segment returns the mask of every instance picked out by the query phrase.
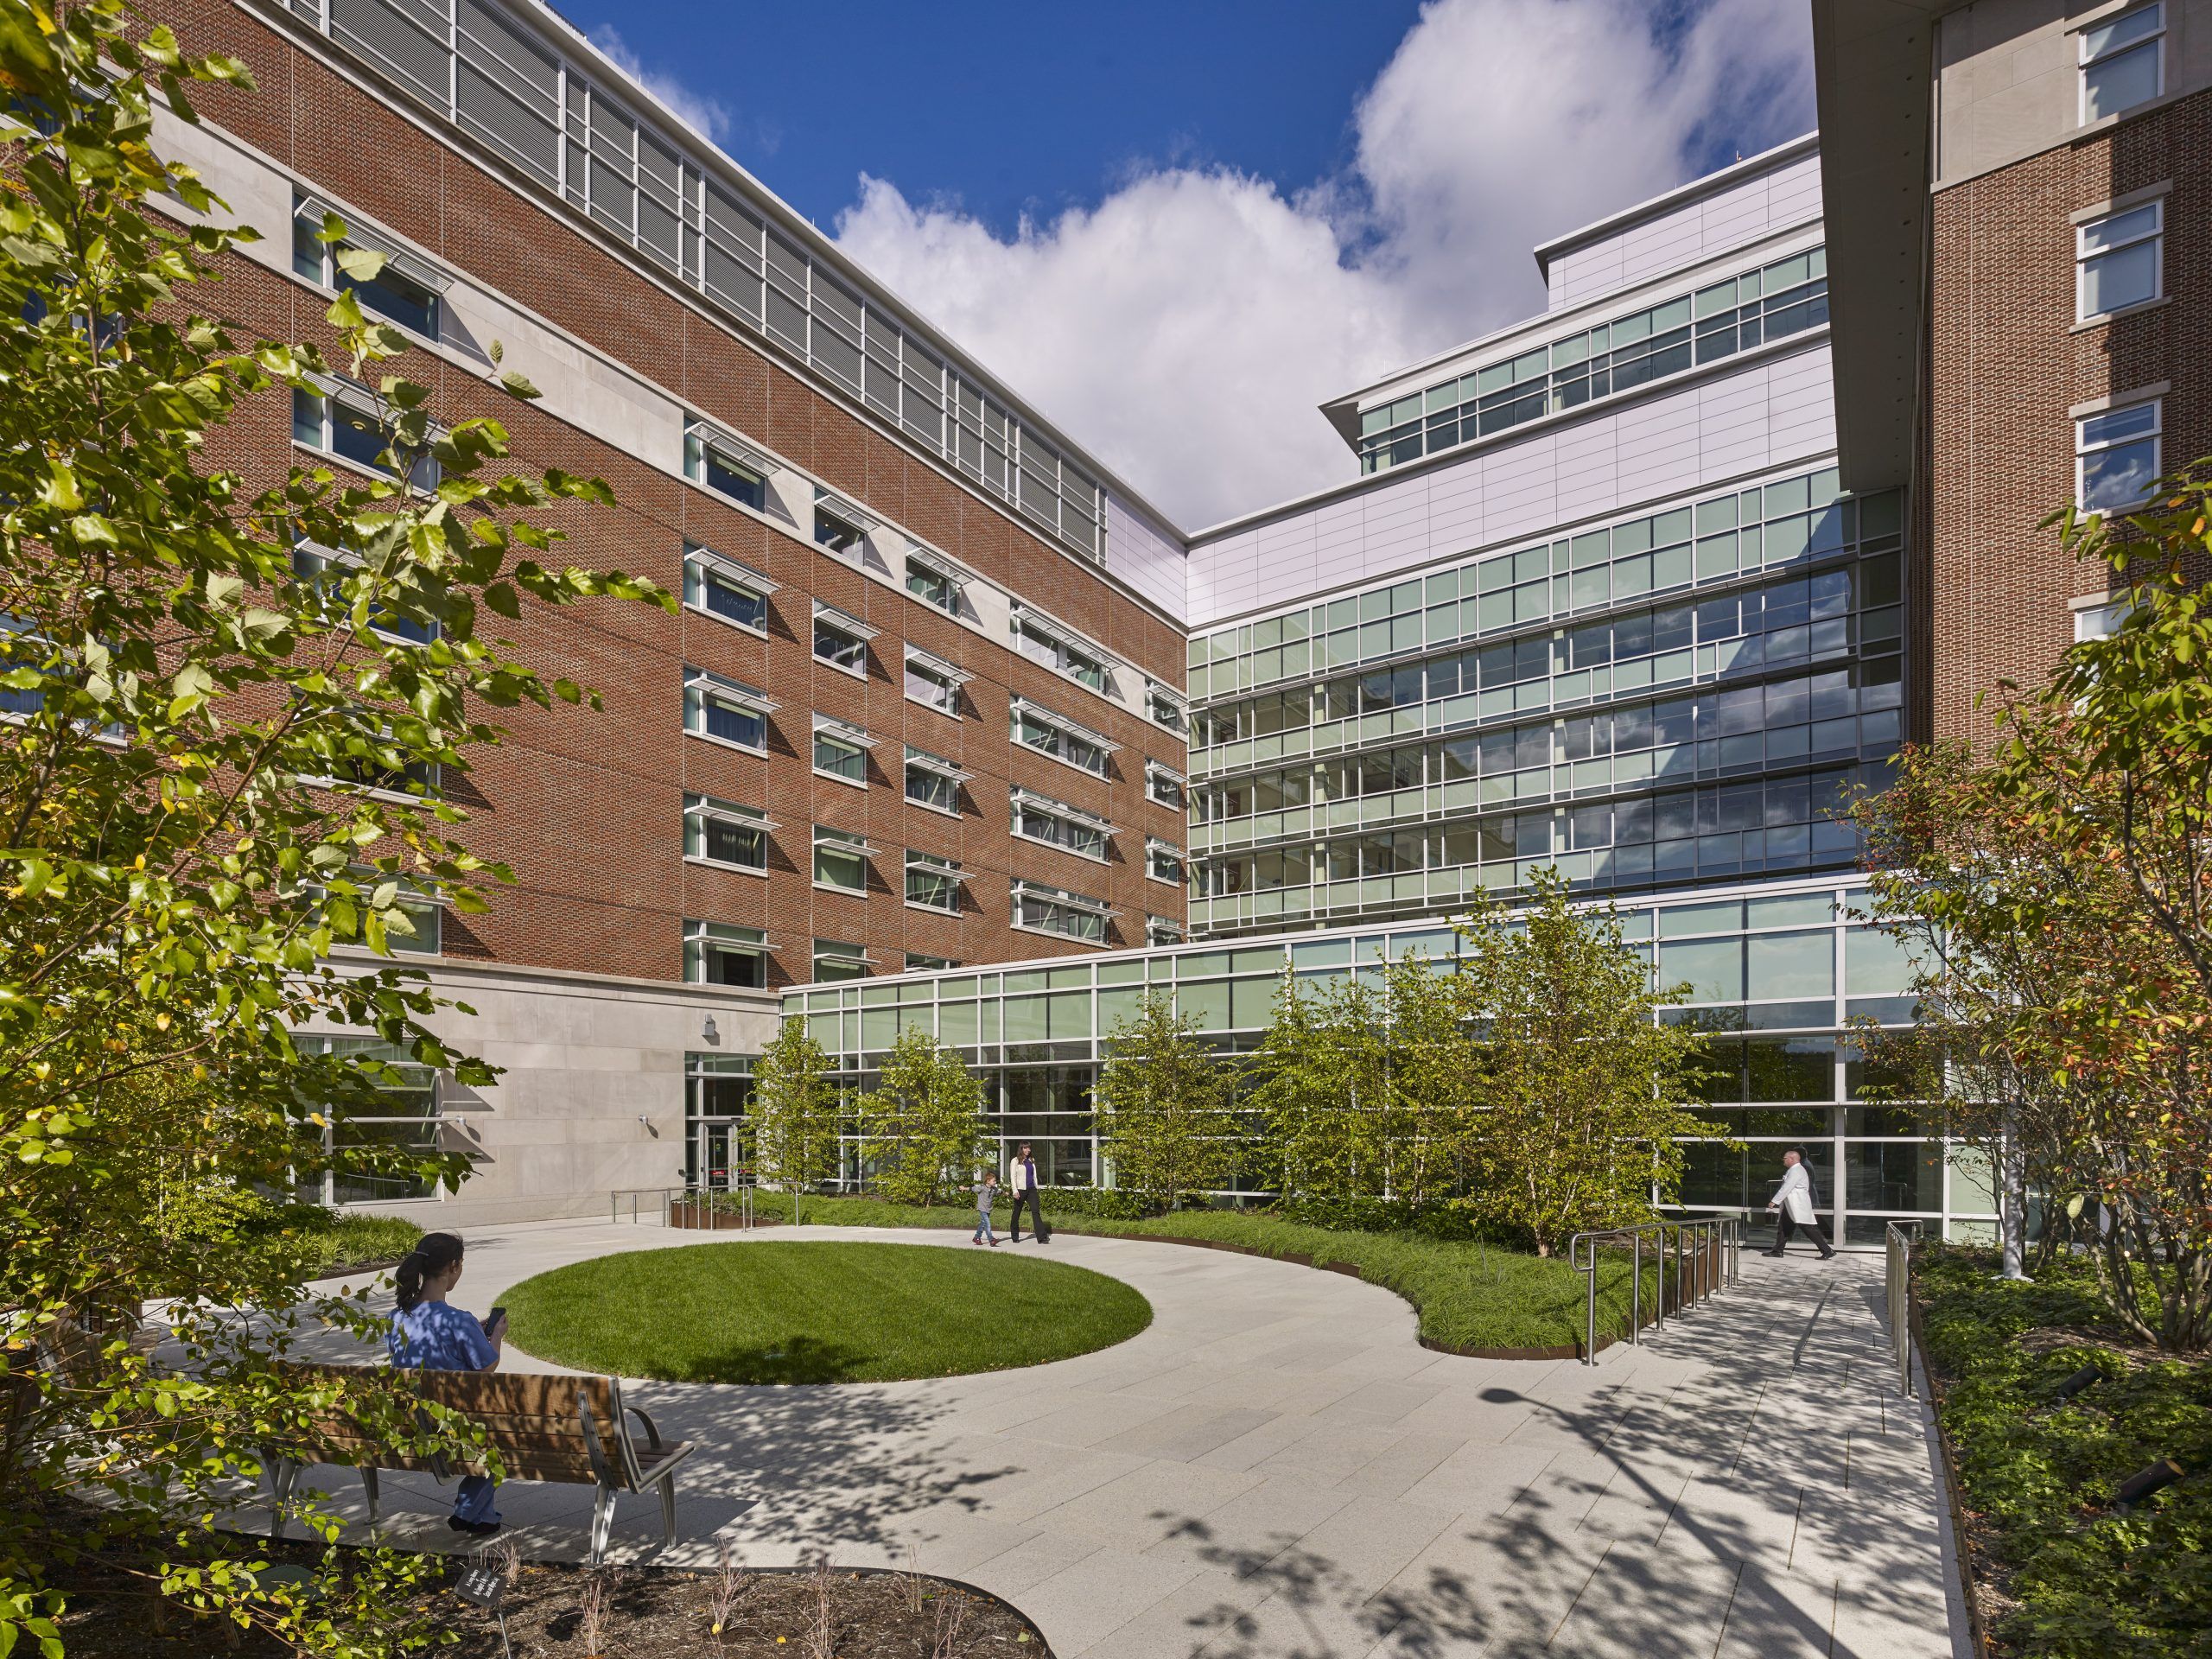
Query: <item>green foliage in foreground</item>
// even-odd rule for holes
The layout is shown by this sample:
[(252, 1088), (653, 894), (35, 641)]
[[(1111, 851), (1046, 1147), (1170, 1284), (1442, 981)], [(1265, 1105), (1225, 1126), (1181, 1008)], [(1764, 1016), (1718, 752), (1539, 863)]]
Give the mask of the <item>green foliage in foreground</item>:
[(605, 1256), (532, 1277), (506, 1294), (516, 1341), (526, 1352), (564, 1364), (619, 1375), (679, 1381), (791, 1383), (879, 1381), (968, 1374), (1063, 1359), (1126, 1340), (1149, 1325), (1153, 1311), (1141, 1294), (1116, 1280), (1067, 1264), (997, 1249), (776, 1239), (707, 1244)]
[[(1185, 1211), (1149, 1219), (1084, 1214), (1057, 1207), (1059, 1200), (1088, 1198), (1089, 1192), (1061, 1193), (1047, 1189), (1045, 1207), (1055, 1231), (1132, 1237), (1192, 1238), (1232, 1245), (1274, 1256), (1354, 1266), (1366, 1279), (1402, 1296), (1417, 1312), (1423, 1338), (1451, 1348), (1559, 1347), (1579, 1342), (1585, 1328), (1585, 1279), (1564, 1262), (1467, 1240), (1440, 1239), (1413, 1232), (1358, 1232), (1299, 1224), (1262, 1211)], [(972, 1224), (944, 1210), (898, 1205), (868, 1198), (809, 1198), (805, 1211), (810, 1224), (937, 1228)], [(1599, 1336), (1625, 1332), (1630, 1294), (1628, 1263), (1608, 1260), (1599, 1268)], [(756, 1214), (782, 1219), (790, 1216), (790, 1196), (763, 1191), (755, 1195)], [(1656, 1299), (1656, 1278), (1648, 1266), (1643, 1280), (1647, 1319)]]
[[(2171, 1361), (2142, 1364), (2109, 1343), (2113, 1332), (2089, 1264), (2062, 1259), (2030, 1283), (1994, 1281), (1995, 1253), (1938, 1246), (1925, 1255), (1917, 1276), (1929, 1357), (1943, 1377), (1939, 1414), (1949, 1438), (1967, 1509), (1986, 1524), (1986, 1540), (2019, 1607), (1996, 1632), (2024, 1654), (2058, 1659), (2135, 1659), (2212, 1650), (2212, 1484), (2202, 1472), (2212, 1466), (2212, 1365)], [(2162, 1456), (2173, 1458), (2193, 1474), (2123, 1517), (2110, 1508), (2119, 1483)], [(2050, 1403), (2059, 1381), (2093, 1363), (2105, 1379), (2067, 1403)], [(2078, 1338), (2051, 1346), (2022, 1342), (2028, 1332), (2064, 1332)]]

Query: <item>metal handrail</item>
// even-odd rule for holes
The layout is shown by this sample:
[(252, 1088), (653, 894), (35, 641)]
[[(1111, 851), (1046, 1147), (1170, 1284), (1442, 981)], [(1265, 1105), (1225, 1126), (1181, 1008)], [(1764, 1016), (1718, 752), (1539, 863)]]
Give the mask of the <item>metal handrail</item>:
[(1885, 1311), (1899, 1393), (1909, 1398), (1915, 1395), (1912, 1360), (1912, 1314), (1914, 1294), (1911, 1273), (1911, 1255), (1920, 1224), (1892, 1222), (1885, 1226)]
[(679, 1199), (686, 1201), (708, 1200), (716, 1192), (729, 1192), (739, 1193), (739, 1228), (751, 1230), (757, 1225), (754, 1205), (755, 1184), (750, 1181), (725, 1187), (709, 1187), (699, 1184), (613, 1190), (610, 1195), (610, 1224), (625, 1221), (624, 1205), (628, 1202), (627, 1220), (632, 1224), (645, 1224), (647, 1215), (657, 1206), (658, 1224), (671, 1225), (673, 1207)]
[(1631, 1306), (1627, 1340), (1638, 1346), (1644, 1320), (1641, 1291), (1643, 1261), (1648, 1234), (1659, 1283), (1652, 1319), (1653, 1328), (1664, 1329), (1667, 1312), (1667, 1260), (1674, 1257), (1676, 1316), (1738, 1281), (1742, 1219), (1730, 1216), (1678, 1221), (1661, 1220), (1621, 1227), (1580, 1231), (1570, 1238), (1569, 1266), (1586, 1275), (1586, 1334), (1584, 1363), (1594, 1365), (1597, 1349), (1597, 1268), (1600, 1247), (1610, 1241), (1617, 1249), (1624, 1240), (1631, 1266)]

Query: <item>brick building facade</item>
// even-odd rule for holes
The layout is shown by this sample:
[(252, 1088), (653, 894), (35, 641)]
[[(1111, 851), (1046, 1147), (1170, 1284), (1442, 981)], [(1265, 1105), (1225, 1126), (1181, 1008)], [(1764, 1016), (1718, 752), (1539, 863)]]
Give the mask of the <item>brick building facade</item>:
[[(671, 1178), (690, 1089), (720, 1055), (758, 1053), (784, 985), (930, 965), (1046, 957), (1179, 936), (1184, 918), (1179, 537), (1159, 518), (665, 113), (542, 8), (461, 4), (447, 26), (559, 67), (563, 98), (628, 133), (628, 217), (617, 224), (594, 129), (580, 189), (549, 188), (408, 82), (437, 44), (395, 0), (340, 0), (333, 9), (178, 0), (162, 10), (190, 48), (236, 54), (257, 86), (203, 99), (204, 129), (165, 123), (161, 138), (264, 237), (205, 297), (249, 336), (329, 342), (330, 285), (291, 226), (336, 211), (355, 240), (398, 255), (416, 346), (389, 369), (432, 387), (439, 417), (502, 420), (522, 464), (605, 478), (619, 505), (565, 512), (566, 557), (643, 575), (690, 600), (677, 613), (610, 601), (532, 612), (502, 630), (535, 668), (596, 688), (603, 710), (516, 711), (507, 742), (442, 785), (470, 817), (473, 849), (518, 872), (484, 916), (442, 918), (433, 980), (480, 1008), (467, 1039), (509, 1072), (483, 1100), (439, 1102), (480, 1159), (461, 1207), (480, 1216), (598, 1205), (609, 1188)], [(264, 480), (295, 463), (343, 466), (274, 397), (249, 407), (214, 458)], [(801, 307), (850, 308), (868, 363), (836, 385), (830, 325), (778, 309), (795, 261)], [(716, 213), (753, 241), (754, 315), (727, 301), (745, 274), (715, 276)], [(658, 167), (677, 182), (672, 257), (655, 264), (649, 189)], [(491, 342), (546, 395), (523, 405), (497, 389)]]
[(1919, 535), (1913, 566), (1926, 642), (1911, 706), (1918, 737), (1981, 738), (2002, 683), (2036, 683), (2074, 639), (2111, 625), (2103, 569), (2070, 561), (2042, 520), (2069, 503), (2122, 511), (2150, 478), (2212, 454), (2212, 412), (2205, 404), (2212, 277), (2212, 5), (2196, 0), (2066, 5), (2048, 0), (1891, 0), (1868, 6), (1821, 1), (1814, 9), (1835, 281), (1841, 466), (1851, 487), (1910, 482)]

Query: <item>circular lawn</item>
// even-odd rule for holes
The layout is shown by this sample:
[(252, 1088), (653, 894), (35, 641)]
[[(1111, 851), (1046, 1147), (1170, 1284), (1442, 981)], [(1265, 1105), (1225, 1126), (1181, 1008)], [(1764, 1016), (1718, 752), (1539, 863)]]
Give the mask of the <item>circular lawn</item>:
[(561, 1364), (620, 1376), (738, 1383), (868, 1382), (950, 1376), (1030, 1365), (1086, 1353), (1127, 1339), (1148, 1325), (1153, 1310), (1141, 1294), (1120, 1281), (1063, 1262), (1001, 1250), (862, 1242), (720, 1243), (613, 1255), (548, 1272), (518, 1284), (505, 1296), (513, 1341), (526, 1353)]

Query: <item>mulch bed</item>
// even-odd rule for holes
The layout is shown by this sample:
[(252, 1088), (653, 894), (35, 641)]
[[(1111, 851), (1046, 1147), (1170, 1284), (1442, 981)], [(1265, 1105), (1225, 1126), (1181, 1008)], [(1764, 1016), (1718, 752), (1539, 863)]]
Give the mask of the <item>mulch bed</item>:
[[(1006, 1604), (966, 1586), (916, 1573), (846, 1571), (703, 1573), (645, 1567), (600, 1569), (510, 1564), (502, 1609), (514, 1659), (1051, 1659), (1036, 1629)], [(291, 1651), (273, 1638), (194, 1616), (93, 1562), (83, 1562), (58, 1578), (71, 1596), (61, 1633), (70, 1659), (275, 1659)], [(435, 1649), (463, 1659), (501, 1659), (501, 1639), (493, 1616), (448, 1595), (439, 1598), (439, 1618), (459, 1638), (458, 1645)], [(315, 1556), (296, 1546), (279, 1546), (270, 1559), (305, 1564)], [(713, 1632), (718, 1601), (725, 1598), (723, 1631)]]

